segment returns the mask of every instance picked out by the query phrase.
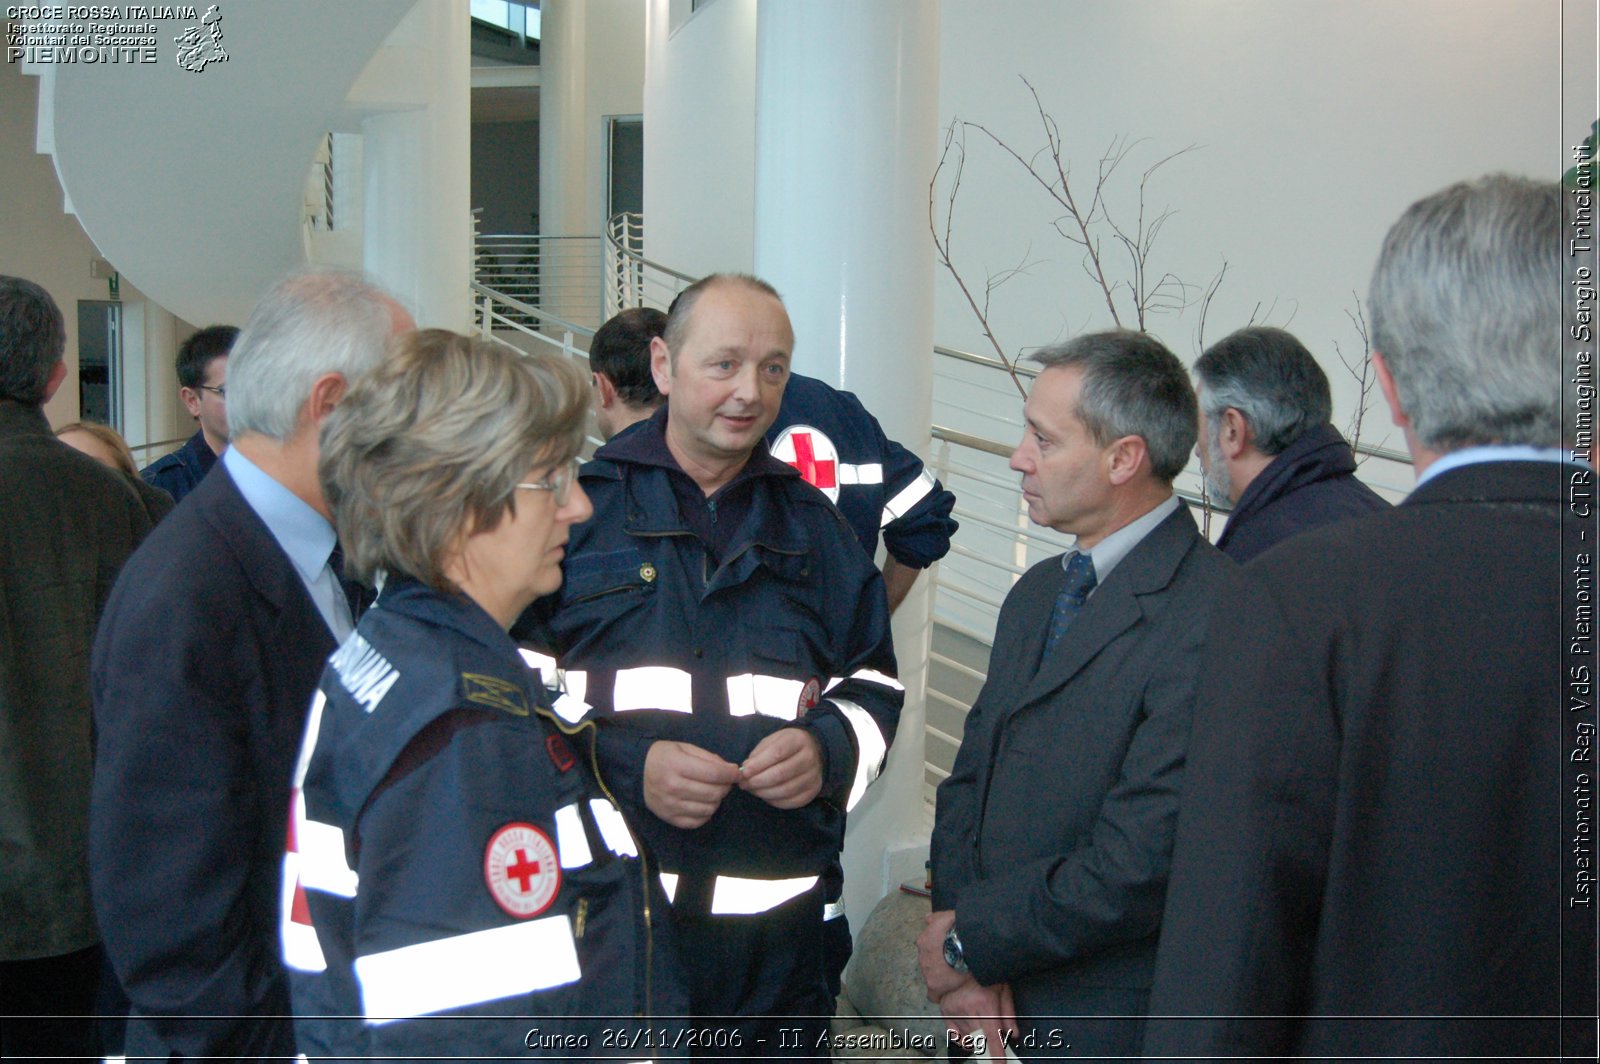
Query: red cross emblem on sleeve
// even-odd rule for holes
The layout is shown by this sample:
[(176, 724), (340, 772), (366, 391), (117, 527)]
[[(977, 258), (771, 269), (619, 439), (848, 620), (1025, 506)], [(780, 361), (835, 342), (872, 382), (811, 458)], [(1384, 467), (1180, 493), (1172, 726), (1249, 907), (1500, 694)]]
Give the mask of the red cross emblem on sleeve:
[(559, 893), (561, 876), (559, 861), (556, 850), (548, 837), (536, 827), (526, 823), (509, 823), (497, 830), (487, 844), (484, 860), (485, 881), (496, 904), (509, 915), (521, 919), (537, 916), (548, 908)]
[(839, 462), (836, 447), (826, 434), (812, 426), (800, 424), (783, 429), (769, 449), (775, 457), (798, 470), (805, 481), (823, 492), (832, 501), (837, 503), (839, 495)]

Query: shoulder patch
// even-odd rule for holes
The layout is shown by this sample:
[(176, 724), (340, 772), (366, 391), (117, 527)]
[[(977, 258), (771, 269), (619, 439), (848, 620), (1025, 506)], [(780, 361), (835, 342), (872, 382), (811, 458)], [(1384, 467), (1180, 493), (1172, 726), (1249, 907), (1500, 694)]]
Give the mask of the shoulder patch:
[(785, 428), (771, 444), (770, 451), (775, 458), (797, 469), (805, 481), (824, 493), (830, 501), (837, 503), (839, 498), (840, 474), (839, 454), (833, 441), (821, 430), (811, 425), (797, 424)]
[(520, 717), (527, 717), (530, 712), (525, 693), (520, 686), (497, 677), (464, 672), (461, 677), (464, 690), (464, 697), (467, 702), (499, 710)]
[(561, 873), (557, 852), (547, 835), (532, 825), (524, 822), (506, 823), (492, 834), (486, 846), (484, 860), (484, 875), (487, 888), (496, 904), (510, 916), (520, 919), (533, 918), (548, 909), (560, 891)]

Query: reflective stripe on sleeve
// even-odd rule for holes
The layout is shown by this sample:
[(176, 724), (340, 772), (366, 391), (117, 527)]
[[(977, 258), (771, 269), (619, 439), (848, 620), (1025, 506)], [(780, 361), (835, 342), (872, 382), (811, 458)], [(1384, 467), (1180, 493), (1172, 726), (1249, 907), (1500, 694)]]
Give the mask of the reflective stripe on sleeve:
[(841, 486), (852, 485), (874, 485), (883, 483), (883, 467), (881, 463), (866, 463), (858, 464), (840, 463), (838, 467), (838, 481)]
[[(285, 965), (298, 970), (312, 972), (326, 971), (327, 963), (310, 916), (303, 878), (304, 871), (302, 851), (307, 845), (305, 802), (301, 789), (320, 733), (320, 724), (326, 704), (326, 695), (320, 689), (315, 692), (309, 709), (306, 726), (294, 773), (280, 886), (280, 907), (279, 911), (280, 947)], [(341, 833), (332, 828), (339, 837), (338, 866), (350, 875), (352, 895), (354, 872), (349, 872), (345, 863)], [(325, 871), (326, 879), (343, 884), (344, 877)], [(311, 844), (314, 850), (326, 842), (325, 838)]]
[(564, 914), (422, 943), (357, 958), (354, 963), (367, 1024), (376, 1025), (552, 988), (579, 980), (581, 972), (568, 916)]
[(304, 887), (347, 898), (355, 898), (359, 883), (358, 874), (348, 866), (344, 833), (336, 826), (304, 818), (304, 798), (297, 790), (295, 797), (299, 819), (296, 826), (300, 881)]
[(674, 901), (677, 887), (679, 880), (679, 873), (660, 872), (660, 879), (664, 892), (669, 902)]
[(627, 857), (638, 857), (637, 845), (620, 811), (607, 799), (597, 798), (590, 800), (590, 807), (603, 839), (607, 846), (617, 855)]
[(846, 805), (847, 812), (855, 807), (864, 795), (868, 787), (878, 776), (882, 769), (887, 751), (887, 744), (876, 722), (866, 710), (851, 701), (833, 698), (832, 703), (839, 708), (855, 735), (859, 754), (855, 775)]
[(876, 670), (868, 669), (861, 669), (854, 672), (848, 677), (832, 677), (823, 693), (827, 694), (847, 680), (856, 680), (878, 684), (898, 692), (905, 690), (902, 684), (895, 678)]
[(691, 675), (684, 670), (662, 666), (648, 666), (616, 670), (612, 708), (617, 712), (653, 709), (684, 713), (693, 712)]
[(882, 515), (880, 527), (887, 525), (910, 510), (933, 491), (936, 482), (934, 477), (925, 469), (914, 480), (885, 504)]
[(561, 675), (563, 690), (553, 703), (553, 709), (561, 718), (569, 723), (576, 723), (582, 720), (592, 707), (585, 701), (587, 692), (587, 673), (582, 670), (566, 670)]
[(800, 701), (806, 682), (767, 675), (747, 673), (728, 677), (726, 681), (729, 713), (734, 716), (765, 715), (788, 721), (797, 719)]
[(711, 908), (712, 915), (752, 915), (767, 912), (804, 893), (816, 885), (819, 879), (815, 876), (776, 880), (760, 880), (718, 875), (714, 881)]
[(592, 863), (592, 855), (583, 826), (578, 806), (574, 804), (558, 808), (555, 814), (557, 841), (560, 864), (563, 869), (580, 868)]
[(519, 655), (529, 667), (540, 671), (542, 681), (549, 687), (555, 679), (558, 667), (556, 659), (552, 656), (526, 648), (519, 648)]
[(587, 684), (587, 673), (581, 670), (560, 670), (556, 658), (525, 648), (519, 648), (519, 654), (529, 666), (540, 671), (541, 681), (549, 691), (559, 690), (552, 707), (558, 716), (569, 723), (576, 723), (582, 720), (592, 707), (585, 701)]
[(823, 920), (826, 922), (841, 918), (845, 916), (845, 907), (842, 897), (841, 900), (825, 904), (823, 908)]

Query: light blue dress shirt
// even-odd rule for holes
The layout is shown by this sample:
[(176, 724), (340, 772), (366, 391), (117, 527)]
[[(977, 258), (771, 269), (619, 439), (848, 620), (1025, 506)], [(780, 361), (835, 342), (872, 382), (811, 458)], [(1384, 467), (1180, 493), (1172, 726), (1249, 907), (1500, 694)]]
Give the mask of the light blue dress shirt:
[(354, 628), (346, 597), (328, 561), (337, 540), (335, 530), (320, 513), (249, 460), (235, 447), (229, 446), (221, 459), (246, 502), (261, 519), (290, 560), (315, 605), (337, 641), (342, 643)]

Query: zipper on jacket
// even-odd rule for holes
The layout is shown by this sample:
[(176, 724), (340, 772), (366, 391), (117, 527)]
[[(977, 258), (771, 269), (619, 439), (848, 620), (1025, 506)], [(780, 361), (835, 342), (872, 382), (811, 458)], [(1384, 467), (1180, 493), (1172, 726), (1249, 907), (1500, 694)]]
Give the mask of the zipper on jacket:
[[(644, 1008), (636, 1013), (636, 1019), (653, 1015), (653, 918), (650, 900), (650, 867), (644, 849), (640, 846), (638, 858), (641, 876), (642, 897), (641, 901), (645, 935)], [(598, 729), (593, 720), (585, 720), (571, 727), (546, 707), (537, 707), (536, 712), (556, 727), (559, 732), (569, 737), (576, 737), (586, 730), (592, 733), (587, 744), (592, 775), (603, 794), (620, 813), (623, 807), (606, 784), (600, 770), (596, 748)], [(581, 937), (582, 919), (587, 916), (584, 900), (580, 898), (580, 913), (577, 936)]]

